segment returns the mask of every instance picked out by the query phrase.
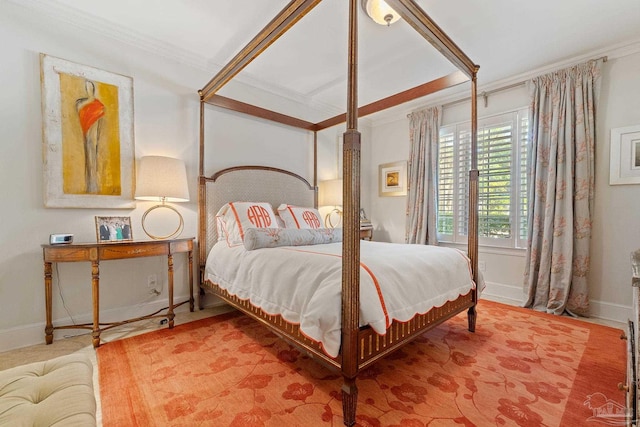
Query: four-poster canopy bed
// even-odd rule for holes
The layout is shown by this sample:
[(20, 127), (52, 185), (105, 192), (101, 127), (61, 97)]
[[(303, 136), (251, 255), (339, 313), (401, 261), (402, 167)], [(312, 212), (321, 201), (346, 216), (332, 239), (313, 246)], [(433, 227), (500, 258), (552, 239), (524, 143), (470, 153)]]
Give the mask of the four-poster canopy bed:
[[(469, 173), (469, 232), (467, 272), (472, 284), (478, 283), (477, 262), (478, 255), (477, 222), (478, 176), (476, 153), (477, 142), (476, 77), (479, 68), (467, 57), (413, 0), (385, 0), (408, 23), (457, 67), (459, 71), (359, 108), (357, 102), (357, 0), (349, 0), (349, 40), (347, 112), (316, 124), (217, 95), (217, 91), (314, 7), (321, 0), (293, 0), (219, 72), (200, 91), (199, 228), (199, 258), (201, 291), (208, 291), (267, 326), (312, 357), (343, 375), (342, 400), (345, 425), (354, 425), (357, 399), (356, 378), (359, 372), (423, 333), (462, 311), (468, 310), (469, 331), (474, 331), (478, 293), (477, 286), (425, 312), (417, 312), (411, 319), (400, 321), (391, 318), (383, 334), (361, 324), (361, 274), (365, 265), (361, 260), (361, 242), (359, 236), (360, 187), (360, 156), (361, 136), (357, 129), (358, 117), (376, 112), (470, 80), (471, 84), (472, 164)], [(217, 240), (228, 231), (220, 226), (216, 213), (238, 201), (268, 202), (275, 207), (283, 203), (295, 206), (317, 206), (317, 132), (346, 121), (346, 131), (343, 138), (343, 202), (344, 222), (341, 249), (341, 286), (339, 315), (339, 353), (326, 352), (322, 343), (302, 331), (300, 324), (288, 321), (282, 316), (252, 304), (248, 298), (229, 290), (214, 281), (208, 273), (207, 260)], [(313, 132), (314, 167), (312, 184), (293, 173), (273, 168), (255, 166), (228, 168), (209, 177), (204, 172), (205, 149), (204, 136), (205, 104), (212, 105)]]

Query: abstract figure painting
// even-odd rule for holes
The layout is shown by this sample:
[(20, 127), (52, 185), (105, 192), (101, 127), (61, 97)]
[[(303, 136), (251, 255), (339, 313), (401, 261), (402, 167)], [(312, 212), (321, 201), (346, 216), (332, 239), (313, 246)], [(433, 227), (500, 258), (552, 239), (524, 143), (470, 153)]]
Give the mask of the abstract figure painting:
[(131, 208), (136, 205), (133, 196), (134, 178), (133, 99), (133, 84), (131, 78), (41, 54), (42, 101), (44, 122), (44, 202), (46, 207), (107, 208)]

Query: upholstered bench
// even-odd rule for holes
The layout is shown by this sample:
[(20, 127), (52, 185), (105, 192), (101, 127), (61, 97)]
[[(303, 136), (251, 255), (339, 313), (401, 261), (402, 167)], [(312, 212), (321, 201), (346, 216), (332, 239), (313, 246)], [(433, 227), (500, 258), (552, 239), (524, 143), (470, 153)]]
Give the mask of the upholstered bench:
[(0, 426), (79, 426), (83, 427), (96, 425), (96, 405), (92, 377), (93, 366), (87, 356), (79, 354), (72, 354), (45, 361), (16, 367), (0, 372)]

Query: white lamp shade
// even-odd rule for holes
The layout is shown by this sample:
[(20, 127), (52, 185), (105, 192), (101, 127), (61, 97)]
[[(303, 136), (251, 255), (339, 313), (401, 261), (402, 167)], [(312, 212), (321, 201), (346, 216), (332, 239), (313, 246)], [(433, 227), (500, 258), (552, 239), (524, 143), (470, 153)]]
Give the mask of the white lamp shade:
[(184, 202), (189, 201), (189, 194), (185, 164), (182, 160), (173, 158), (158, 156), (146, 156), (139, 159), (135, 197), (135, 199), (140, 200), (176, 202)]
[(341, 206), (343, 197), (343, 179), (335, 179), (333, 180), (321, 181), (319, 184), (319, 206)]
[(389, 6), (385, 1), (381, 0), (362, 0), (362, 6), (366, 12), (371, 18), (375, 22), (381, 25), (389, 25), (399, 20), (400, 18), (399, 14)]

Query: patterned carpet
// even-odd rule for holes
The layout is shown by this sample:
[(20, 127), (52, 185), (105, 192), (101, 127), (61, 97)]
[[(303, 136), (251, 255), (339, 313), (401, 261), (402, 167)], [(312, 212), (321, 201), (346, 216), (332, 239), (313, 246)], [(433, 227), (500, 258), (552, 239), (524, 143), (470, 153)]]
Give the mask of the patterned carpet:
[[(625, 345), (618, 330), (563, 317), (556, 317), (483, 300), (478, 307), (478, 323), (474, 335), (466, 330), (466, 315), (459, 315), (361, 373), (358, 380), (359, 398), (357, 421), (359, 426), (598, 426), (621, 422), (624, 398), (616, 385), (625, 379)], [(342, 379), (286, 344), (255, 321), (235, 313), (201, 320), (187, 324), (109, 343), (97, 349), (104, 426), (342, 426), (341, 387)]]

